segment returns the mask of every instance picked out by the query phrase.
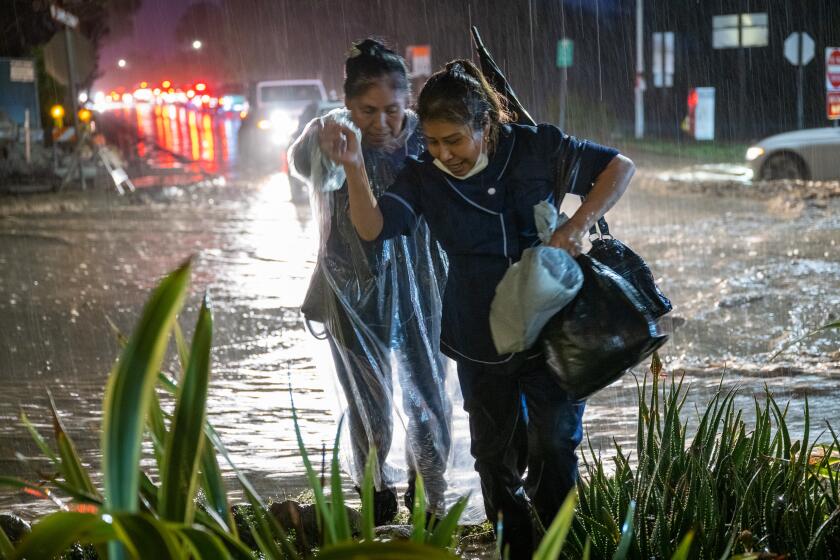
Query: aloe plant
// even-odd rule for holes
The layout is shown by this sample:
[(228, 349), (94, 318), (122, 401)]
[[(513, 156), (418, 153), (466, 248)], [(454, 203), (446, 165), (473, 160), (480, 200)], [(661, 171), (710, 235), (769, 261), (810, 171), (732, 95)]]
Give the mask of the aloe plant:
[(719, 388), (698, 420), (698, 426), (691, 440), (681, 413), (689, 391), (680, 377), (660, 386), (659, 375), (654, 374), (638, 385), (637, 457), (635, 462), (615, 443), (614, 473), (608, 475), (602, 460), (590, 446), (579, 488), (580, 501), (565, 557), (579, 559), (588, 543), (595, 557), (606, 558), (620, 553), (627, 541), (620, 536), (621, 518), (632, 519), (635, 528), (632, 543), (624, 549), (627, 558), (674, 557), (726, 558), (759, 550), (790, 554), (798, 558), (822, 558), (840, 547), (840, 472), (836, 467), (840, 443), (829, 424), (830, 444), (821, 447), (810, 433), (811, 419), (807, 399), (805, 403), (805, 430), (801, 440), (793, 441), (786, 423), (787, 407), (781, 408), (768, 390), (762, 400), (754, 399), (755, 425), (750, 431), (734, 403), (737, 391)]
[[(101, 494), (92, 481), (51, 399), (50, 404), (58, 452), (54, 451), (22, 412), (21, 421), (58, 475), (39, 484), (2, 476), (0, 482), (52, 500), (60, 510), (39, 520), (31, 534), (15, 548), (3, 534), (0, 540), (0, 558), (36, 560), (58, 557), (73, 543), (95, 545), (101, 557), (212, 559), (225, 558), (292, 560), (300, 557), (285, 529), (279, 525), (246, 477), (236, 467), (215, 430), (206, 419), (206, 400), (209, 381), (212, 317), (207, 297), (203, 302), (189, 349), (175, 319), (185, 298), (189, 275), (189, 263), (184, 264), (160, 282), (148, 301), (131, 337), (119, 336), (123, 350), (111, 373), (105, 398), (102, 440), (105, 489)], [(422, 515), (422, 525), (414, 528), (415, 540), (403, 542), (381, 542), (374, 539), (372, 517), (372, 475), (366, 476), (362, 511), (371, 518), (361, 543), (352, 539), (344, 501), (338, 458), (338, 435), (333, 450), (329, 502), (306, 454), (295, 411), (295, 424), (301, 454), (320, 511), (323, 546), (319, 555), (328, 558), (425, 558), (429, 560), (455, 557), (449, 550), (467, 499), (459, 500), (439, 524), (429, 531)], [(251, 550), (238, 536), (215, 454), (219, 453), (232, 467), (254, 514), (247, 522), (258, 551)], [(173, 331), (182, 366), (181, 377), (177, 382), (159, 371), (170, 335)], [(151, 441), (161, 483), (157, 486), (138, 465), (144, 428)], [(174, 412), (168, 413), (161, 406), (155, 387), (175, 396)], [(69, 503), (55, 496), (49, 487), (59, 489), (70, 497)], [(204, 489), (204, 501), (196, 502), (197, 488)]]

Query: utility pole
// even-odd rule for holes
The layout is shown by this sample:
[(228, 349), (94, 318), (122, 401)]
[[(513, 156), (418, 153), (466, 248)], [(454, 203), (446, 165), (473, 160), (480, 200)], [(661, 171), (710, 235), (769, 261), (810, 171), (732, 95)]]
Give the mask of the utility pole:
[(635, 92), (635, 138), (640, 139), (644, 137), (645, 122), (644, 113), (644, 92), (646, 88), (644, 77), (644, 53), (643, 0), (636, 0), (636, 69)]

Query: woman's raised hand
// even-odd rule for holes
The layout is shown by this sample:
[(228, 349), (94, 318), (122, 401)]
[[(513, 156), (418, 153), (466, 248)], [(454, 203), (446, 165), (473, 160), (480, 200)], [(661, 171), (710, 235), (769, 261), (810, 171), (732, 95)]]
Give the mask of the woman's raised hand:
[(363, 160), (360, 143), (354, 131), (346, 126), (342, 125), (331, 120), (326, 120), (319, 130), (319, 142), (322, 152), (335, 162), (345, 166), (363, 166)]

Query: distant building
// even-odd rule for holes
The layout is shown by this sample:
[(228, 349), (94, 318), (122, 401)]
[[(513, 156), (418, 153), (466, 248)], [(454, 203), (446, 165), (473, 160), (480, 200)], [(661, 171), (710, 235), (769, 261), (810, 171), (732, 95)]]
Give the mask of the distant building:
[[(657, 1), (645, 0), (645, 107), (647, 132), (651, 135), (668, 137), (680, 134), (680, 125), (687, 112), (687, 98), (690, 88), (708, 86), (716, 89), (715, 124), (716, 138), (745, 140), (797, 128), (797, 68), (784, 57), (784, 41), (792, 32), (805, 31), (814, 41), (814, 59), (804, 67), (804, 122), (806, 128), (830, 126), (831, 122), (826, 119), (825, 70), (825, 47), (840, 47), (840, 0), (681, 0)], [(633, 9), (628, 9), (623, 16), (628, 25), (633, 25)]]

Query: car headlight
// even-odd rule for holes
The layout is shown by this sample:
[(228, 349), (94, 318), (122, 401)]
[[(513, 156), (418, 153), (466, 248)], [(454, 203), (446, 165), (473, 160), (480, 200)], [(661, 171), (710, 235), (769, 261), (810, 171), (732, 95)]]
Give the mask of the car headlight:
[(762, 148), (757, 146), (753, 146), (748, 148), (746, 152), (746, 157), (745, 155), (747, 161), (752, 161), (763, 155), (766, 151)]
[(278, 137), (288, 138), (297, 130), (298, 124), (297, 120), (284, 111), (275, 111), (271, 113), (272, 128)]
[(272, 128), (272, 123), (270, 120), (266, 119), (261, 119), (257, 121), (257, 127), (261, 130), (268, 130)]

